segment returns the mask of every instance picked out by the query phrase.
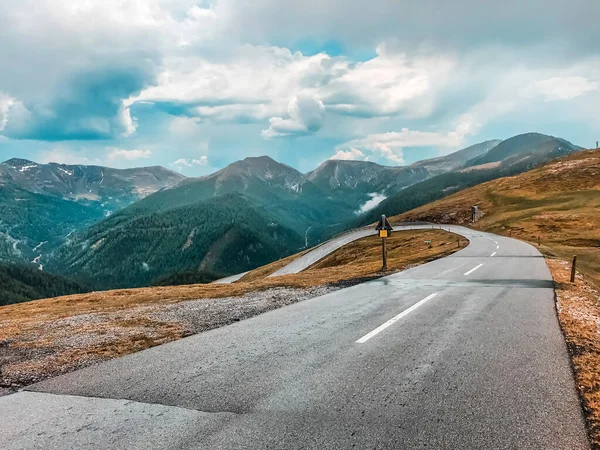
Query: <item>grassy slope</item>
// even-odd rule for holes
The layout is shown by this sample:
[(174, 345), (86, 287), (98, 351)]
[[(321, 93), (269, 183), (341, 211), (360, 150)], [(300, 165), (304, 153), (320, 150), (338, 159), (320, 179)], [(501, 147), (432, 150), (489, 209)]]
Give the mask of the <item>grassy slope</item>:
[(178, 273), (196, 271), (225, 275), (242, 272), (291, 253), (302, 247), (304, 243), (304, 238), (290, 229), (273, 222), (272, 218), (264, 213), (257, 203), (239, 194), (228, 194), (219, 197), (166, 211), (141, 215), (131, 215), (125, 210), (73, 237), (72, 242), (60, 248), (48, 265), (48, 269), (82, 280), (96, 289), (148, 286)]
[(478, 205), (484, 216), (475, 224), (475, 228), (511, 236), (537, 244), (539, 235), (541, 243), (540, 250), (547, 255), (568, 259), (578, 255), (578, 268), (596, 284), (600, 286), (600, 149), (577, 153), (552, 162), (540, 168), (515, 176), (491, 181), (465, 190), (448, 197), (392, 218), (393, 221), (426, 221), (450, 223), (469, 224), (471, 205)]
[[(0, 348), (0, 386), (24, 385), (45, 377), (177, 339), (189, 334), (189, 317), (184, 314), (178, 318), (176, 314), (167, 320), (159, 320), (151, 313), (184, 306), (198, 299), (206, 299), (206, 330), (228, 323), (237, 312), (235, 304), (216, 313), (216, 319), (209, 314), (220, 304), (209, 299), (241, 296), (249, 292), (281, 287), (306, 288), (381, 276), (380, 241), (377, 237), (368, 237), (343, 247), (302, 273), (270, 278), (255, 277), (253, 282), (239, 282), (228, 285), (209, 284), (118, 290), (66, 296), (1, 307)], [(388, 241), (388, 265), (391, 272), (453, 253), (457, 250), (456, 235), (441, 230), (397, 231)], [(431, 248), (424, 244), (424, 240), (431, 240), (433, 244)], [(237, 303), (246, 304), (247, 298), (241, 297)], [(272, 301), (269, 308), (280, 306)], [(258, 308), (252, 314), (263, 312)], [(271, 273), (269, 268), (263, 275)]]

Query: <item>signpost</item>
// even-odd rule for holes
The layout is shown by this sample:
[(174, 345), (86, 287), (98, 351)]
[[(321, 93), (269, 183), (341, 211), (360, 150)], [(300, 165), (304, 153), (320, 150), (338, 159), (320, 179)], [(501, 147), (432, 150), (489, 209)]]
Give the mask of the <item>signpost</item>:
[(385, 215), (382, 215), (380, 220), (375, 229), (379, 232), (379, 236), (382, 240), (382, 271), (388, 271), (387, 264), (387, 256), (386, 239), (391, 236), (391, 232), (393, 229)]

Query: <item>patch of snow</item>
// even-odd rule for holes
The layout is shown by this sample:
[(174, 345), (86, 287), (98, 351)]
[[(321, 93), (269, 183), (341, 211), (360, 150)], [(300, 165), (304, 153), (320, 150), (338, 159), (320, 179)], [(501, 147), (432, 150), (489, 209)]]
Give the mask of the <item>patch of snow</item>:
[(59, 170), (69, 176), (71, 176), (75, 173), (72, 171), (70, 171), (61, 167), (58, 167), (58, 171)]
[(196, 228), (192, 229), (187, 238), (187, 239), (182, 248), (181, 251), (183, 251), (190, 247), (192, 245), (194, 236), (196, 232)]
[(300, 183), (296, 182), (298, 183), (286, 183), (286, 187), (287, 189), (297, 193), (301, 192), (300, 191), (300, 187), (301, 187)]
[(33, 248), (33, 251), (36, 251), (42, 246), (49, 241), (42, 241), (44, 242), (40, 242), (37, 246)]
[(105, 240), (105, 238), (101, 238), (101, 239), (97, 241), (93, 244), (91, 246), (92, 249), (95, 249), (99, 247)]
[(21, 172), (27, 171), (32, 168), (36, 168), (38, 166), (35, 164), (31, 165), (22, 166), (19, 170)]
[(43, 271), (43, 264), (39, 264), (39, 261), (42, 255), (41, 253), (40, 255), (39, 255), (30, 262), (33, 262), (31, 263), (38, 264), (38, 269), (41, 271)]
[(387, 198), (383, 193), (369, 193), (368, 195), (372, 198), (366, 201), (354, 214), (361, 214), (373, 209), (377, 206), (383, 201)]
[(306, 229), (305, 234), (305, 248), (309, 247), (308, 246), (308, 234), (312, 227), (313, 226), (310, 226)]
[(145, 271), (149, 271), (150, 269), (149, 265), (145, 262), (142, 263), (142, 267)]
[(155, 188), (151, 186), (137, 186), (133, 191), (138, 197), (143, 198), (155, 192), (156, 192), (156, 188)]
[(336, 183), (335, 186), (340, 186), (341, 184), (338, 178), (339, 167), (340, 166), (336, 164), (334, 171), (334, 178)]

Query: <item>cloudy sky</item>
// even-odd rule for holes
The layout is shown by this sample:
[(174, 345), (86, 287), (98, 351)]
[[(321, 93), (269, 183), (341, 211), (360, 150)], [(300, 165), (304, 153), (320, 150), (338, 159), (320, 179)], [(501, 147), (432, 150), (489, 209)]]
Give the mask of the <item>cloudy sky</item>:
[(45, 162), (99, 164), (121, 167), (161, 164), (193, 177), (208, 173), (246, 156), (266, 154), (306, 172), (328, 158), (365, 159), (389, 165), (407, 164), (422, 158), (445, 154), (480, 141), (534, 131), (556, 135), (588, 148), (600, 138), (600, 2), (596, 0), (506, 0), (498, 3), (479, 0), (251, 0), (18, 0), (0, 0), (0, 159), (19, 157)]

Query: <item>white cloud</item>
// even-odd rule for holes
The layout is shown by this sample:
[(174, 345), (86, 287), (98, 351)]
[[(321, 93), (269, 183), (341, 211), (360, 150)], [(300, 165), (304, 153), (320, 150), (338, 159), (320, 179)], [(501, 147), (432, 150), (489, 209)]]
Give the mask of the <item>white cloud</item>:
[(355, 213), (357, 214), (361, 214), (368, 211), (373, 209), (383, 201), (387, 198), (386, 196), (381, 193), (372, 193), (368, 194), (371, 198), (364, 203)]
[(530, 98), (539, 95), (544, 97), (546, 101), (559, 100), (569, 100), (590, 92), (599, 90), (599, 83), (582, 76), (566, 76), (562, 77), (558, 76), (542, 80), (533, 81), (528, 84), (523, 91), (523, 95)]
[(0, 91), (0, 132), (4, 129), (7, 123), (8, 119), (9, 110), (14, 103), (14, 99), (5, 94)]
[(456, 131), (446, 133), (426, 132), (411, 130), (405, 128), (398, 132), (389, 132), (385, 133), (368, 135), (364, 137), (351, 140), (337, 147), (337, 153), (346, 148), (352, 149), (349, 151), (360, 149), (380, 154), (384, 158), (393, 163), (399, 165), (404, 164), (403, 154), (402, 149), (406, 147), (441, 147), (456, 148), (463, 144), (465, 134), (465, 127), (461, 125)]
[(119, 0), (68, 2), (57, 0), (38, 0), (33, 8), (25, 2), (0, 0), (0, 34), (3, 44), (0, 48), (0, 59), (2, 66), (0, 73), (0, 90), (22, 104), (28, 115), (27, 120), (21, 120), (13, 112), (8, 119), (0, 114), (0, 120), (5, 121), (3, 133), (8, 136), (41, 140), (92, 139), (130, 136), (136, 130), (136, 123), (123, 101), (153, 83), (156, 75), (161, 69), (163, 56), (175, 53), (186, 47), (191, 49), (201, 39), (207, 46), (216, 30), (215, 17), (209, 7), (204, 12), (194, 0), (137, 0), (125, 1)]
[(269, 120), (271, 126), (262, 136), (269, 137), (311, 133), (320, 128), (324, 119), (325, 110), (341, 114), (363, 117), (403, 115), (410, 118), (426, 116), (433, 107), (435, 94), (444, 84), (455, 63), (454, 58), (437, 56), (411, 58), (385, 45), (380, 45), (374, 58), (357, 64), (343, 57), (332, 57), (323, 53), (307, 56), (298, 52), (292, 53), (288, 48), (256, 46), (246, 44), (238, 47), (219, 61), (197, 56), (166, 58), (164, 71), (158, 78), (158, 83), (126, 101), (127, 106), (140, 102), (153, 103), (174, 113), (221, 122), (225, 121), (258, 122)]
[(82, 152), (74, 151), (68, 148), (60, 146), (58, 146), (50, 150), (39, 152), (35, 160), (40, 163), (44, 164), (54, 162), (54, 163), (74, 165), (100, 165), (104, 164), (104, 161), (98, 158), (91, 158)]
[(136, 149), (132, 150), (128, 150), (111, 147), (108, 147), (101, 150), (92, 151), (83, 149), (79, 151), (74, 150), (62, 144), (53, 147), (52, 149), (39, 152), (35, 158), (38, 163), (47, 163), (52, 162), (64, 164), (98, 165), (109, 166), (127, 167), (131, 166), (130, 162), (136, 161), (142, 159), (149, 159), (152, 155), (152, 151)]
[(325, 113), (325, 108), (322, 102), (317, 98), (313, 96), (305, 94), (300, 94), (290, 101), (288, 108), (288, 113), (289, 119), (285, 119), (280, 117), (272, 117), (269, 121), (271, 126), (267, 129), (262, 131), (261, 135), (266, 138), (285, 136), (302, 135), (316, 132), (322, 127)]
[(146, 89), (126, 103), (149, 102), (165, 107), (168, 111), (220, 122), (263, 122), (270, 118), (287, 114), (295, 101), (318, 96), (318, 88), (329, 79), (338, 67), (347, 67), (348, 63), (342, 59), (333, 59), (323, 54), (305, 56), (298, 52), (293, 53), (287, 48), (240, 45), (216, 61), (197, 55), (166, 58), (164, 72), (159, 76), (157, 85)]
[[(403, 162), (403, 148), (414, 145), (454, 148), (492, 121), (513, 114), (533, 117), (522, 126), (542, 124), (547, 100), (572, 101), (555, 105), (554, 116), (568, 108), (571, 123), (589, 122), (589, 135), (599, 130), (594, 114), (600, 79), (597, 43), (600, 27), (595, 26), (600, 4), (586, 0), (547, 4), (547, 0), (532, 0), (522, 15), (513, 15), (523, 0), (493, 5), (473, 0), (437, 3), (437, 15), (418, 2), (332, 0), (315, 5), (295, 1), (185, 0), (89, 0), (83, 1), (37, 0), (33, 9), (29, 2), (0, 0), (0, 53), (0, 135), (57, 142), (66, 139), (119, 139), (106, 145), (142, 148), (150, 141), (139, 134), (135, 108), (155, 108), (173, 115), (172, 131), (196, 149), (199, 141), (224, 135), (277, 137), (315, 134), (332, 142), (349, 141), (334, 149), (339, 158), (380, 155), (396, 165)], [(348, 56), (333, 56), (318, 51), (322, 42), (338, 41)], [(306, 55), (294, 50), (300, 42), (309, 40)], [(108, 157), (100, 151), (98, 158), (105, 163)], [(267, 143), (271, 150), (281, 144)], [(432, 129), (454, 131), (430, 133)], [(365, 55), (376, 50), (368, 61)]]
[(350, 67), (340, 76), (334, 79), (324, 88), (323, 99), (329, 110), (343, 114), (354, 115), (360, 117), (371, 117), (400, 115), (411, 118), (425, 117), (431, 112), (435, 93), (445, 84), (455, 64), (453, 58), (446, 56), (426, 57), (420, 56), (409, 58), (406, 54), (382, 44), (377, 47), (377, 57)]
[(169, 164), (171, 167), (180, 172), (187, 168), (191, 168), (195, 166), (205, 166), (208, 164), (208, 160), (207, 156), (202, 155), (199, 159), (191, 159), (181, 158)]
[(172, 133), (178, 136), (183, 137), (197, 137), (199, 129), (197, 119), (185, 117), (177, 117), (172, 117), (168, 124), (168, 130)]
[(351, 148), (346, 151), (339, 149), (334, 155), (329, 158), (331, 160), (366, 160), (367, 158), (365, 154), (361, 151), (355, 148)]
[(576, 51), (596, 51), (594, 43), (600, 41), (600, 34), (597, 19), (600, 13), (600, 4), (592, 0), (551, 1), (547, 0), (507, 0), (503, 2), (483, 2), (479, 0), (435, 1), (428, 2), (377, 0), (331, 0), (320, 2), (303, 2), (284, 0), (253, 0), (250, 5), (246, 0), (220, 0), (215, 9), (225, 28), (238, 39), (253, 42), (277, 41), (290, 45), (309, 36), (315, 41), (322, 43), (333, 36), (347, 46), (373, 45), (387, 38), (393, 38), (402, 43), (408, 48), (416, 48), (425, 42), (431, 46), (451, 48), (472, 48), (491, 42), (505, 41), (515, 46), (523, 46), (537, 42), (570, 41)]
[(382, 157), (386, 159), (390, 162), (394, 164), (401, 165), (405, 164), (404, 156), (402, 148), (393, 148), (389, 145), (381, 143), (374, 144), (374, 149), (380, 153)]
[(138, 149), (128, 150), (116, 148), (108, 148), (107, 151), (106, 160), (109, 162), (122, 161), (120, 160), (132, 161), (142, 159), (149, 159), (152, 155), (152, 151), (148, 150), (142, 150)]

